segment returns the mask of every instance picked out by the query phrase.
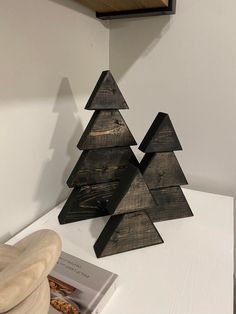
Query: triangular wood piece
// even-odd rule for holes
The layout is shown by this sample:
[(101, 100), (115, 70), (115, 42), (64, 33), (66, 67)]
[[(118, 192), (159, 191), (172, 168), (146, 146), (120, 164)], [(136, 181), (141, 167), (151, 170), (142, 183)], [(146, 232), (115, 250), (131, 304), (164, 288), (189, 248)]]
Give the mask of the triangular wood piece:
[(173, 187), (154, 190), (150, 190), (156, 202), (156, 208), (145, 210), (153, 222), (182, 218), (193, 216), (193, 214), (185, 197), (180, 187), (176, 186), (178, 187)]
[(101, 110), (112, 109), (128, 109), (128, 106), (121, 92), (110, 71), (103, 71), (91, 95), (85, 108), (85, 109), (90, 110), (98, 110), (103, 109)]
[(68, 186), (70, 187), (87, 185), (113, 181), (118, 181), (121, 177), (124, 172), (128, 167), (130, 163), (135, 164), (137, 168), (139, 164), (133, 152), (130, 147), (120, 147), (116, 148), (107, 148), (92, 150), (87, 150), (82, 153), (67, 182)]
[(110, 200), (107, 206), (107, 209), (110, 214), (117, 215), (155, 207), (155, 203), (151, 194), (139, 170), (135, 166), (130, 165), (128, 170), (124, 174), (121, 179), (120, 183), (112, 198)]
[(140, 211), (121, 215), (113, 216), (108, 221), (99, 237), (94, 246), (94, 249), (97, 257), (102, 257), (119, 253), (149, 246), (163, 243), (163, 240), (148, 216), (144, 211)]
[(167, 152), (171, 151), (182, 150), (182, 148), (175, 131), (168, 114), (164, 113), (159, 113), (151, 126), (139, 147), (140, 150), (145, 153), (160, 152)]
[(103, 148), (108, 147), (120, 147), (136, 145), (136, 142), (124, 120), (118, 110), (99, 110), (95, 111), (91, 119), (78, 144), (78, 148), (82, 150)]
[(103, 216), (108, 214), (106, 209), (107, 203), (112, 196), (118, 185), (118, 182), (109, 182), (111, 183), (106, 183), (88, 186), (84, 186), (80, 188), (75, 188), (70, 195), (65, 204), (58, 217), (60, 224), (63, 224), (83, 220)]
[(145, 181), (149, 189), (155, 189), (159, 188), (175, 186), (180, 185), (184, 185), (188, 184), (184, 174), (174, 153), (175, 152), (167, 152), (165, 153), (149, 153), (145, 154), (140, 164), (140, 169), (143, 175)]

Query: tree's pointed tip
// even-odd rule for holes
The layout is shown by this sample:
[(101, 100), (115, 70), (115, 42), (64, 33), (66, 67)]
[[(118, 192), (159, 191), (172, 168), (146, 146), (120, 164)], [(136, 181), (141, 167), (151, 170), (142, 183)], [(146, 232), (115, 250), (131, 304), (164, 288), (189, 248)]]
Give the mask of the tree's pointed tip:
[(129, 108), (116, 82), (110, 70), (106, 70), (101, 73), (101, 74), (95, 87), (85, 107), (86, 110), (107, 110), (111, 109), (116, 110), (129, 109)]
[[(136, 211), (147, 208), (151, 208), (156, 205), (151, 194), (140, 171), (138, 167), (137, 167), (132, 164), (131, 163), (125, 173), (120, 180), (120, 183), (118, 187), (108, 205), (108, 211), (113, 215), (118, 215)], [(136, 207), (137, 203), (133, 203), (130, 199), (135, 199), (143, 206)]]
[(156, 117), (144, 138), (139, 147), (139, 149), (144, 153), (161, 152), (165, 152), (173, 151), (182, 150), (182, 147), (180, 143), (170, 118), (168, 114), (163, 112), (159, 112)]

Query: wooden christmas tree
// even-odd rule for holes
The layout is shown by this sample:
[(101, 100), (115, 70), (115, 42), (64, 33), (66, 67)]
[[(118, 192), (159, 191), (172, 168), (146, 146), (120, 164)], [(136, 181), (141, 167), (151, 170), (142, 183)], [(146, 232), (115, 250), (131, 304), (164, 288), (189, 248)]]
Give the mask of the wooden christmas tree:
[(157, 244), (163, 243), (162, 239), (148, 215), (147, 215), (146, 210), (153, 208), (155, 203), (151, 194), (139, 170), (134, 166), (131, 165), (123, 176), (118, 187), (110, 200), (108, 204), (108, 212), (112, 215), (105, 226), (94, 246), (94, 249), (97, 257), (102, 257)]
[(142, 142), (139, 148), (142, 152), (146, 153), (140, 164), (140, 169), (147, 184), (156, 202), (156, 206), (146, 212), (154, 222), (159, 221), (194, 216), (181, 189), (180, 185), (188, 184), (183, 172), (174, 153), (177, 150), (182, 150), (182, 148), (168, 114), (163, 113), (159, 113), (150, 128)]
[(123, 118), (119, 111), (121, 109), (128, 109), (128, 106), (123, 97), (112, 75), (109, 71), (103, 71), (85, 108), (86, 109), (95, 111), (78, 144), (78, 148), (83, 151), (67, 182), (68, 186), (73, 189), (59, 216), (59, 221), (61, 224), (107, 215), (106, 207), (108, 202), (118, 185), (121, 175), (127, 168), (130, 162), (136, 164), (138, 163), (130, 147), (132, 145), (137, 145)]

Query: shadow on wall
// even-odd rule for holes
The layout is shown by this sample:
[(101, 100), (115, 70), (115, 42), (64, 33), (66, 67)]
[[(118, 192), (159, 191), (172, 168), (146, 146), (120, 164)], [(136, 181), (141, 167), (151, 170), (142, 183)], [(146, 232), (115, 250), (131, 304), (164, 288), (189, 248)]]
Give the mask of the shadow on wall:
[[(57, 4), (61, 5), (69, 9), (73, 10), (77, 12), (85, 15), (89, 17), (97, 19), (96, 18), (96, 13), (94, 12), (90, 9), (78, 3), (80, 1), (72, 0), (48, 0), (50, 1)], [(109, 23), (110, 22), (98, 19), (97, 20), (97, 21), (107, 28), (109, 28)]]
[(115, 20), (110, 23), (110, 69), (115, 75), (118, 80), (125, 74), (140, 57), (146, 57), (162, 38), (169, 29), (172, 17), (170, 16), (157, 16), (153, 17), (121, 20)]
[(6, 233), (0, 237), (0, 244), (3, 244), (13, 236), (10, 232), (8, 232)]
[(79, 151), (76, 147), (79, 139), (83, 131), (81, 123), (76, 117), (75, 113), (77, 112), (76, 104), (70, 85), (68, 78), (63, 78), (61, 82), (53, 110), (58, 116), (54, 132), (51, 141), (50, 148), (52, 151), (52, 157), (44, 163), (41, 176), (36, 193), (35, 198), (39, 203), (39, 209), (43, 208), (48, 209), (48, 206), (55, 206), (66, 198), (68, 197), (69, 191), (66, 184), (67, 179), (76, 162), (80, 155)]
[(48, 0), (53, 3), (61, 5), (67, 8), (78, 12), (88, 16), (90, 17), (94, 16), (93, 12), (84, 6), (83, 6), (74, 0)]

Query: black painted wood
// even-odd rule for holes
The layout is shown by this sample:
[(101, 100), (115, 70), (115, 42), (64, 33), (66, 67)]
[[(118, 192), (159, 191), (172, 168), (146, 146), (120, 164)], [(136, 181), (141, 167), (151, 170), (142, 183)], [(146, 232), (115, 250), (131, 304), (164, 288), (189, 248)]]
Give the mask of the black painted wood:
[(169, 6), (166, 8), (160, 8), (142, 9), (134, 10), (109, 12), (107, 13), (96, 13), (96, 17), (100, 19), (107, 20), (113, 19), (128, 18), (133, 18), (149, 16), (168, 15), (170, 15), (175, 14), (176, 10), (176, 0), (169, 0)]
[(142, 151), (146, 153), (139, 167), (150, 190), (156, 202), (157, 206), (147, 210), (148, 213), (153, 222), (172, 219), (182, 218), (192, 216), (193, 214), (181, 189), (180, 185), (188, 184), (183, 172), (177, 160), (173, 151), (176, 150), (182, 150), (182, 148), (168, 114), (164, 113), (159, 113), (144, 138), (139, 148)]
[(136, 145), (136, 142), (125, 122), (118, 110), (96, 110), (91, 119), (78, 144), (78, 148), (82, 150), (95, 149), (109, 147), (120, 147)]
[(144, 211), (135, 212), (121, 215), (113, 216), (110, 218), (96, 242), (94, 248), (97, 257), (103, 257), (124, 252), (153, 245), (159, 244), (163, 243), (163, 240), (148, 216)]
[(191, 209), (180, 187), (176, 186), (177, 187), (171, 187), (153, 190), (151, 192), (156, 202), (156, 207), (146, 210), (147, 213), (152, 221), (155, 222), (174, 219), (189, 217), (193, 216)]
[(182, 148), (175, 131), (171, 121), (168, 114), (160, 112), (155, 119), (143, 140), (139, 147), (140, 150), (145, 153), (160, 152), (168, 152), (173, 151), (182, 150)]
[(83, 220), (103, 216), (108, 214), (106, 207), (111, 197), (118, 186), (118, 182), (112, 182), (108, 183), (105, 183), (93, 185), (89, 185), (78, 188), (74, 188), (58, 217), (60, 224), (63, 224)]
[(168, 152), (164, 153), (149, 153), (145, 154), (140, 164), (140, 169), (146, 182), (149, 189), (153, 189), (180, 185), (184, 185), (188, 184), (184, 174), (174, 153), (175, 152)]
[(117, 215), (132, 212), (149, 208), (155, 207), (155, 203), (151, 194), (139, 170), (135, 166), (130, 165), (128, 170), (126, 170), (120, 181), (120, 183), (117, 189), (114, 193), (107, 206), (107, 209), (110, 214)]
[(91, 184), (96, 184), (106, 182), (115, 181), (119, 180), (130, 164), (131, 163), (137, 166), (139, 164), (133, 152), (130, 147), (121, 147), (117, 148), (107, 148), (92, 150), (87, 150), (82, 153), (67, 182), (69, 187), (80, 186)]
[(129, 146), (137, 144), (126, 124), (118, 109), (129, 109), (112, 75), (109, 71), (103, 71), (87, 104), (86, 109), (95, 111), (78, 144), (79, 149), (84, 150), (72, 172), (67, 182), (68, 186), (74, 188), (63, 208), (59, 216), (59, 223), (66, 223), (102, 216), (107, 214), (107, 205), (118, 184), (117, 182), (131, 163), (138, 167), (138, 162)]
[(113, 109), (128, 109), (128, 106), (121, 92), (110, 71), (103, 71), (91, 95), (85, 108), (85, 109), (90, 110), (97, 110), (104, 109), (102, 110)]

